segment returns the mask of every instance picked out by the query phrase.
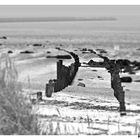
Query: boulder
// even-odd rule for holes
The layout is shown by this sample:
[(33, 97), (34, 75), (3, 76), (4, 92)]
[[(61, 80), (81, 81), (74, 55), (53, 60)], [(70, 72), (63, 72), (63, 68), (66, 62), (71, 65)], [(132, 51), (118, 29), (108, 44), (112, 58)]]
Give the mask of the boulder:
[(121, 82), (130, 83), (132, 82), (132, 78), (128, 76), (124, 77), (121, 77)]
[(9, 50), (8, 53), (13, 53), (13, 51)]
[(80, 84), (79, 82), (77, 86), (85, 87), (85, 84), (80, 82)]

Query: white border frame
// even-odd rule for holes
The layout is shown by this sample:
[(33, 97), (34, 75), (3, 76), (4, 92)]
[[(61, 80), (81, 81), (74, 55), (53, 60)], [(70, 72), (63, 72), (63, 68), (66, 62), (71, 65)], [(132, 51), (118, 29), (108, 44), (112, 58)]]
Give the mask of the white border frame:
[(140, 0), (0, 0), (0, 5), (140, 5)]

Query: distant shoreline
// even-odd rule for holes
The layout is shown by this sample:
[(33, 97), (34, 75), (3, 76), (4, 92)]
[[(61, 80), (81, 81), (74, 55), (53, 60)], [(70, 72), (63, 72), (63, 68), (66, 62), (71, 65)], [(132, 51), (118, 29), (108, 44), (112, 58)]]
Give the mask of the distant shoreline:
[(116, 18), (112, 17), (99, 17), (89, 18), (69, 17), (46, 17), (48, 18), (44, 17), (40, 17), (42, 18), (0, 18), (0, 23), (13, 22), (62, 22), (77, 21), (112, 21), (117, 20)]

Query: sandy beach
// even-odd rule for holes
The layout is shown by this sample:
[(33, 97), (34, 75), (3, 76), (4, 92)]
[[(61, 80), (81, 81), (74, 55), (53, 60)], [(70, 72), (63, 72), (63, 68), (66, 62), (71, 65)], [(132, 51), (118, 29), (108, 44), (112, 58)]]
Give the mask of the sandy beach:
[[(139, 83), (135, 81), (140, 79), (140, 71), (137, 71), (136, 74), (121, 73), (120, 76), (129, 76), (133, 79), (131, 83), (122, 83), (125, 94), (126, 110), (127, 116), (120, 116), (119, 110), (119, 104), (113, 94), (110, 84), (110, 75), (105, 68), (93, 67), (86, 65), (90, 60), (101, 61), (96, 55), (83, 53), (81, 50), (85, 48), (96, 50), (97, 49), (103, 49), (108, 52), (106, 55), (112, 59), (127, 59), (133, 61), (140, 61), (139, 57), (140, 53), (139, 48), (140, 42), (139, 19), (135, 27), (134, 20), (130, 20), (129, 24), (127, 24), (128, 19), (122, 19), (122, 17), (114, 21), (95, 21), (57, 22), (46, 22), (0, 23), (0, 36), (7, 36), (0, 40), (0, 53), (1, 57), (5, 52), (14, 61), (18, 74), (18, 81), (22, 86), (23, 93), (28, 97), (36, 99), (35, 93), (41, 91), (43, 94), (43, 101), (33, 103), (32, 105), (34, 114), (38, 116), (41, 132), (41, 134), (80, 135), (138, 135), (140, 132), (140, 88)], [(58, 60), (54, 58), (45, 58), (48, 56), (63, 55), (67, 55), (66, 52), (55, 50), (56, 46), (73, 52), (79, 56), (81, 65), (74, 80), (72, 85), (67, 87), (61, 91), (56, 93), (53, 93), (51, 98), (47, 98), (45, 95), (45, 84), (51, 79), (56, 79), (56, 64)], [(71, 60), (64, 60), (64, 65), (69, 65), (74, 62), (72, 58)], [(115, 51), (115, 46), (119, 46), (119, 50)], [(85, 86), (79, 86), (80, 83)]]

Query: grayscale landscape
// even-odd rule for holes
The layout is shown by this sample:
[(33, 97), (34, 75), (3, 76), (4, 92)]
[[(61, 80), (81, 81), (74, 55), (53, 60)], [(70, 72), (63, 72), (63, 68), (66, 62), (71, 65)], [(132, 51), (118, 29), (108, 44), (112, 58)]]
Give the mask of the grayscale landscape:
[[(98, 62), (104, 61), (96, 55), (91, 53), (87, 53), (87, 49), (92, 49), (99, 53), (104, 50), (103, 55), (113, 59), (126, 59), (130, 61), (135, 61), (140, 62), (140, 15), (134, 13), (125, 15), (108, 14), (100, 15), (94, 13), (93, 17), (90, 11), (90, 16), (86, 15), (82, 16), (82, 14), (78, 16), (73, 14), (68, 16), (66, 15), (44, 17), (44, 15), (39, 17), (0, 17), (0, 84), (6, 83), (6, 87), (4, 88), (0, 85), (0, 105), (6, 104), (4, 105), (0, 112), (4, 109), (7, 110), (7, 113), (0, 113), (0, 134), (18, 134), (57, 135), (130, 135), (140, 135), (140, 69), (137, 69), (134, 73), (124, 72), (120, 73), (120, 77), (127, 76), (131, 77), (132, 81), (131, 82), (121, 83), (125, 92), (126, 114), (125, 116), (120, 116), (119, 108), (119, 104), (113, 94), (113, 91), (111, 87), (111, 77), (109, 72), (103, 67), (95, 67), (88, 65), (90, 60)], [(52, 94), (50, 98), (45, 96), (45, 86), (49, 81), (51, 79), (57, 79), (57, 58), (50, 58), (47, 56), (68, 55), (66, 52), (56, 49), (57, 47), (69, 51), (73, 52), (79, 56), (80, 62), (81, 64), (72, 84), (60, 91)], [(13, 113), (12, 109), (17, 111), (18, 115), (27, 113), (27, 117), (20, 119), (25, 123), (24, 119), (28, 118), (28, 112), (36, 118), (37, 132), (35, 130), (31, 130), (21, 132), (22, 126), (16, 133), (17, 123), (21, 125), (19, 116), (19, 122), (17, 121), (18, 117), (15, 119), (11, 119), (8, 113)], [(22, 107), (18, 106), (18, 98), (15, 94), (20, 94), (24, 97), (18, 97), (24, 99), (24, 104), (29, 103), (25, 107), (21, 104)], [(72, 59), (64, 59), (63, 62), (66, 67), (75, 61)], [(36, 97), (36, 92), (42, 92), (42, 100), (38, 101)], [(29, 107), (30, 108), (26, 113), (22, 110)], [(31, 117), (27, 124), (31, 121), (33, 117)], [(7, 127), (2, 121), (6, 121)], [(30, 128), (36, 128), (33, 124)], [(8, 102), (3, 102), (6, 98)], [(11, 120), (16, 124), (11, 123)], [(26, 128), (26, 123), (23, 127)]]

